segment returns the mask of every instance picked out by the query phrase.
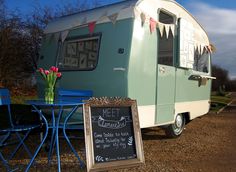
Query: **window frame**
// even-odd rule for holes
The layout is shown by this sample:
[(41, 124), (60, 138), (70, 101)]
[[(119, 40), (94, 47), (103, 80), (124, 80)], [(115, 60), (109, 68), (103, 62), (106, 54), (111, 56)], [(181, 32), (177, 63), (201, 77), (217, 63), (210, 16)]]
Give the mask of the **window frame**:
[[(172, 52), (173, 52), (172, 65), (163, 64), (159, 63), (159, 52), (157, 54), (158, 55), (157, 60), (158, 65), (163, 65), (173, 67), (177, 66), (176, 65), (176, 45), (177, 47), (176, 40), (176, 36), (175, 34), (171, 35), (173, 36), (172, 45), (173, 43)], [(163, 23), (166, 24), (172, 24), (176, 26), (178, 25), (176, 25), (177, 21), (177, 16), (173, 13), (163, 8), (159, 8), (157, 12), (158, 20), (160, 23), (160, 14), (161, 12), (172, 17), (173, 19), (173, 23)], [(160, 34), (158, 31), (158, 52), (159, 50), (159, 46), (160, 42), (159, 43), (160, 37), (159, 39)], [(176, 29), (176, 27), (174, 28)], [(176, 30), (174, 31), (176, 32)]]
[[(56, 65), (59, 69), (61, 71), (92, 71), (96, 69), (98, 64), (100, 52), (101, 41), (102, 37), (102, 33), (98, 32), (100, 33), (88, 34), (77, 36), (75, 36), (67, 37), (63, 43), (62, 43), (61, 47), (60, 54), (57, 58), (56, 61)], [(67, 43), (71, 43), (76, 42), (77, 44), (81, 41), (94, 40), (94, 39), (98, 39), (97, 55), (96, 57), (97, 59), (94, 67), (92, 68), (82, 68), (82, 69), (78, 67), (72, 67), (74, 66), (68, 67), (69, 66), (65, 67), (65, 66), (60, 65), (60, 59), (62, 62), (65, 58), (65, 45), (66, 47)], [(63, 65), (64, 65), (64, 62), (63, 63)]]
[[(193, 70), (192, 68), (193, 73), (198, 74), (210, 75), (211, 73), (211, 54), (209, 51), (207, 56), (208, 60), (207, 58), (208, 63), (207, 66), (208, 72), (205, 72), (194, 69), (195, 60), (194, 58)], [(201, 57), (203, 55), (202, 53)], [(204, 51), (206, 51), (205, 49)]]

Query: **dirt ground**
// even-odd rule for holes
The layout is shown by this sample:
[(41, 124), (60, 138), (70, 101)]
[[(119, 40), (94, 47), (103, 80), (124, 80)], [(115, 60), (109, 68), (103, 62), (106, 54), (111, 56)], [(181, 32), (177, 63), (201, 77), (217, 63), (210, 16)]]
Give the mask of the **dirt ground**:
[[(181, 172), (193, 172), (197, 171), (202, 172), (232, 172), (236, 171), (236, 100), (220, 114), (210, 113), (194, 120), (187, 125), (182, 135), (176, 139), (167, 139), (165, 136), (164, 131), (159, 128), (142, 129), (142, 134), (145, 159), (145, 164), (138, 167), (118, 170), (113, 170), (113, 172), (144, 172), (148, 171), (153, 172), (157, 171), (164, 172), (172, 172), (176, 171)], [(79, 165), (63, 141), (62, 144), (62, 171), (87, 171), (84, 169), (80, 170)], [(40, 172), (49, 171), (57, 171), (56, 164), (49, 166), (47, 165), (46, 154), (42, 151), (37, 159), (37, 163), (32, 167), (30, 171)], [(78, 142), (74, 142), (77, 150), (84, 159), (85, 157), (83, 140), (80, 140), (80, 145)], [(10, 164), (14, 164), (19, 162), (27, 164), (27, 159), (25, 160), (22, 155), (17, 157)], [(0, 165), (0, 171), (4, 171), (1, 163)], [(31, 139), (32, 147), (35, 142)], [(236, 94), (232, 95), (236, 98)], [(23, 165), (21, 169), (25, 169)]]

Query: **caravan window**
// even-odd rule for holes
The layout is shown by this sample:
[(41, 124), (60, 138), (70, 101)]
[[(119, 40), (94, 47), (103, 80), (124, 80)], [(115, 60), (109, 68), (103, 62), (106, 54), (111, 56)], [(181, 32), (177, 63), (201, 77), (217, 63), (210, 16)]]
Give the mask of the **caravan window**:
[[(174, 64), (174, 40), (174, 36), (173, 36), (171, 31), (169, 29), (168, 38), (166, 32), (167, 31), (164, 31), (162, 37), (159, 31), (158, 34), (159, 32), (158, 41), (159, 41), (158, 44), (159, 45), (158, 50), (158, 64), (168, 65), (169, 66), (173, 66)], [(174, 17), (162, 11), (160, 11), (159, 16), (159, 22), (166, 24), (174, 24)]]
[(95, 35), (97, 36), (88, 36), (76, 38), (66, 39), (63, 45), (61, 56), (58, 60), (58, 67), (63, 70), (92, 70), (96, 68), (98, 60), (99, 49), (100, 43), (100, 35)]
[(204, 50), (202, 54), (197, 50), (196, 50), (194, 54), (194, 62), (193, 69), (196, 71), (207, 73), (209, 72), (209, 59), (210, 53), (208, 51)]

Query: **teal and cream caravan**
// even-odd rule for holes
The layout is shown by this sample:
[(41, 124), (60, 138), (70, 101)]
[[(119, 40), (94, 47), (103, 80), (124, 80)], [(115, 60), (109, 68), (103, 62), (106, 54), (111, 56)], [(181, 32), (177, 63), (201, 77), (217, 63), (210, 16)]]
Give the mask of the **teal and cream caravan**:
[[(139, 116), (141, 128), (157, 126), (163, 126), (166, 130), (168, 135), (175, 137), (181, 134), (186, 123), (195, 118), (205, 114), (209, 111), (210, 102), (211, 82), (214, 77), (211, 77), (211, 48), (207, 34), (199, 23), (195, 20), (193, 16), (174, 0), (131, 0), (82, 12), (80, 13), (62, 17), (48, 24), (45, 31), (39, 63), (39, 67), (43, 67), (47, 68), (53, 65), (58, 66), (63, 76), (57, 84), (57, 87), (69, 89), (88, 89), (93, 91), (95, 97), (107, 96), (112, 97), (116, 96), (123, 97), (128, 97), (137, 100)], [(44, 84), (39, 82), (38, 87), (42, 90)]]

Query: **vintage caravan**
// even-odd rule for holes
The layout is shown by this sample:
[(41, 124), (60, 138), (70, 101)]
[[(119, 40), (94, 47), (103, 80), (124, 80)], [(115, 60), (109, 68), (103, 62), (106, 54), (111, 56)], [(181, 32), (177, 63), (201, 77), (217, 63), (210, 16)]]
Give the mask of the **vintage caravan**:
[[(169, 136), (176, 137), (181, 134), (186, 123), (197, 117), (207, 113), (210, 106), (210, 100), (211, 82), (214, 77), (211, 77), (211, 48), (208, 36), (200, 24), (195, 20), (193, 16), (174, 0), (130, 0), (66, 16), (59, 18), (52, 22), (46, 27), (41, 50), (41, 55), (38, 66), (47, 68), (53, 65), (58, 66), (63, 76), (57, 84), (57, 87), (69, 89), (88, 89), (93, 91), (95, 97), (101, 97), (105, 96), (112, 97), (128, 97), (137, 100), (139, 117), (141, 128), (157, 126), (163, 126)], [(45, 85), (39, 79), (38, 87), (41, 91)]]

